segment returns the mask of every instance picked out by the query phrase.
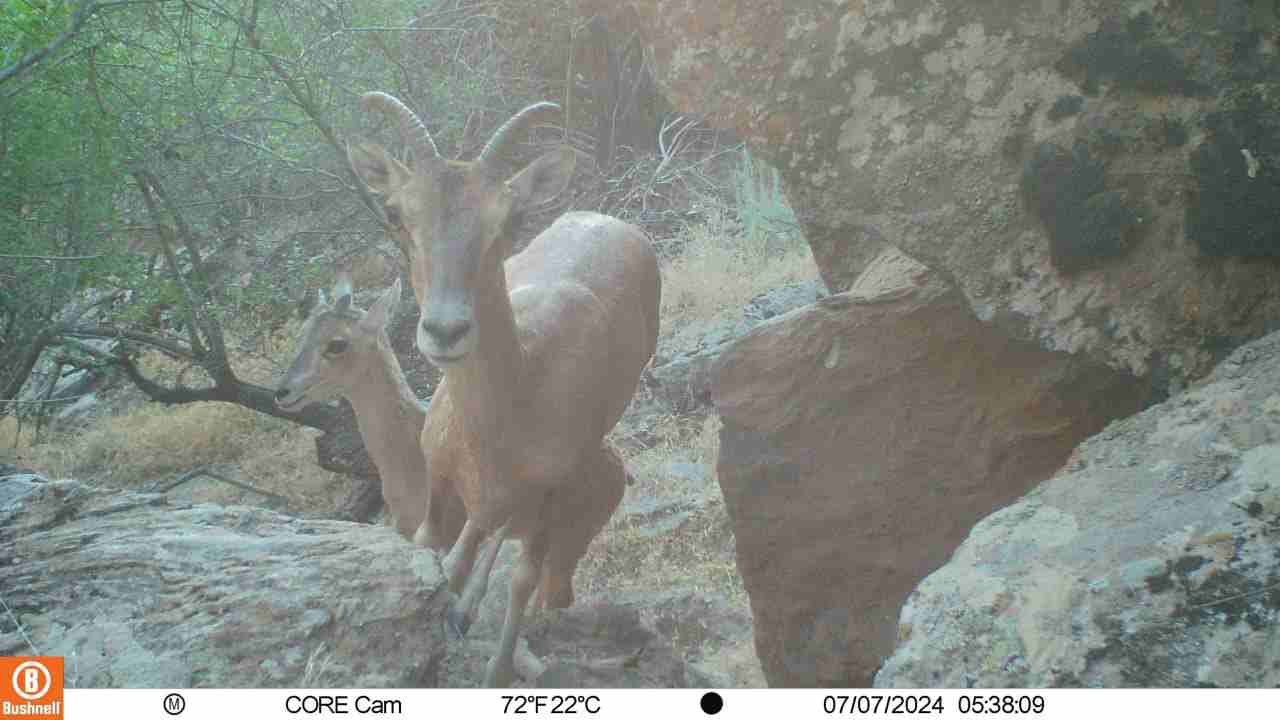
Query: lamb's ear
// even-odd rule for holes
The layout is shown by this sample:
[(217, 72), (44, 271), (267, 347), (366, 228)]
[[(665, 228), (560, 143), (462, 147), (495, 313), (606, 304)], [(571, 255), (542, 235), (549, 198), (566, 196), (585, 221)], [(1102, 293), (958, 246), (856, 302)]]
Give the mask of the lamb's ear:
[(547, 153), (539, 157), (509, 180), (508, 184), (515, 196), (517, 206), (523, 209), (529, 209), (549, 201), (561, 193), (569, 183), (576, 165), (576, 155), (572, 149), (565, 147)]
[(353, 288), (350, 273), (346, 271), (338, 272), (333, 290), (335, 307), (339, 310), (346, 311), (350, 306), (353, 292)]
[(385, 196), (392, 194), (410, 180), (413, 172), (402, 163), (390, 155), (383, 146), (373, 143), (361, 143), (356, 145), (347, 144), (347, 155), (353, 171), (373, 192)]
[(395, 309), (399, 302), (402, 289), (400, 279), (398, 276), (393, 285), (380, 296), (361, 321), (361, 325), (373, 330), (381, 330), (387, 326), (394, 314)]

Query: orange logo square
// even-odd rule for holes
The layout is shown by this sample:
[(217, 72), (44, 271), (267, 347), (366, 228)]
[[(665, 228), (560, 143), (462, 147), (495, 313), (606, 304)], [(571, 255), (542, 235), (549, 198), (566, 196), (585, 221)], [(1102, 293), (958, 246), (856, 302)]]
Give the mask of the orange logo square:
[(40, 718), (63, 719), (63, 657), (35, 656), (31, 657), (0, 657), (0, 720)]

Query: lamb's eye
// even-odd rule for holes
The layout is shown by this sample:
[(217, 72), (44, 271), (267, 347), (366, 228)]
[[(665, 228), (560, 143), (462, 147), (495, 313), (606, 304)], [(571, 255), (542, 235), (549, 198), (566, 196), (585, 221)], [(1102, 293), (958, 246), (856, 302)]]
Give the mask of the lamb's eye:
[(386, 206), (384, 209), (389, 224), (396, 227), (403, 227), (402, 218), (398, 208), (391, 206)]
[(335, 339), (328, 342), (325, 350), (326, 354), (335, 355), (341, 354), (347, 350), (349, 345), (348, 341), (344, 339)]

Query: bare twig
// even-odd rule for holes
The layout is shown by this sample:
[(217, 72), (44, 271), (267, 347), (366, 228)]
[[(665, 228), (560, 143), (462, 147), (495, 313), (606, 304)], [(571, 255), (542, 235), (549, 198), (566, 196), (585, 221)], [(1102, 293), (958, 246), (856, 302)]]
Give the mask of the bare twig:
[[(61, 339), (73, 338), (109, 340), (121, 340), (144, 345), (159, 351), (174, 359), (196, 362), (197, 358), (191, 350), (175, 341), (139, 332), (107, 327), (64, 327), (55, 330), (54, 335)], [(115, 356), (93, 348), (85, 344), (68, 342), (72, 346), (92, 356), (105, 360), (112, 361)]]
[(85, 394), (70, 396), (64, 398), (33, 400), (0, 400), (0, 404), (13, 405), (41, 405), (62, 403), (77, 400), (95, 394), (91, 392)]
[(1246, 592), (1212, 601), (1200, 604), (1188, 606), (1186, 610), (1197, 610), (1249, 598), (1267, 594), (1273, 591), (1280, 590), (1280, 583), (1276, 583), (1256, 590)]
[(0, 595), (0, 604), (13, 622), (19, 634), (27, 644), (35, 656), (39, 656), (43, 655), (34, 644), (28, 635), (20, 622), (4, 600)]
[(282, 507), (287, 507), (288, 500), (285, 496), (259, 488), (247, 483), (227, 477), (212, 471), (205, 466), (184, 473), (168, 483), (156, 487), (154, 492), (166, 493), (198, 477), (207, 477), (269, 498), (277, 502)]
[(16, 254), (0, 254), (0, 258), (9, 259), (37, 260), (60, 261), (81, 261), (95, 259), (105, 256), (102, 254), (67, 256), (26, 255)]

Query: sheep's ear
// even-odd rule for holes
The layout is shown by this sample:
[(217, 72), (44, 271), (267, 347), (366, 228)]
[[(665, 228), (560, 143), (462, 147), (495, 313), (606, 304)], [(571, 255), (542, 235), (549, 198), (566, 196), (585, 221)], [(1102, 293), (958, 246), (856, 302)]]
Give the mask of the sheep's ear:
[(527, 209), (536, 207), (551, 200), (561, 193), (568, 185), (576, 165), (576, 155), (571, 148), (561, 148), (549, 152), (539, 157), (507, 182), (515, 197), (518, 208)]
[(380, 330), (386, 328), (394, 314), (395, 309), (399, 302), (402, 289), (400, 279), (398, 276), (393, 285), (380, 296), (361, 321), (361, 325), (372, 330)]
[(346, 271), (340, 271), (337, 276), (333, 290), (336, 308), (343, 311), (349, 309), (351, 303), (353, 290), (350, 273)]
[(391, 195), (411, 179), (412, 171), (402, 163), (390, 155), (383, 146), (373, 143), (360, 143), (355, 145), (347, 144), (347, 155), (352, 168), (358, 177), (374, 192), (385, 197)]

